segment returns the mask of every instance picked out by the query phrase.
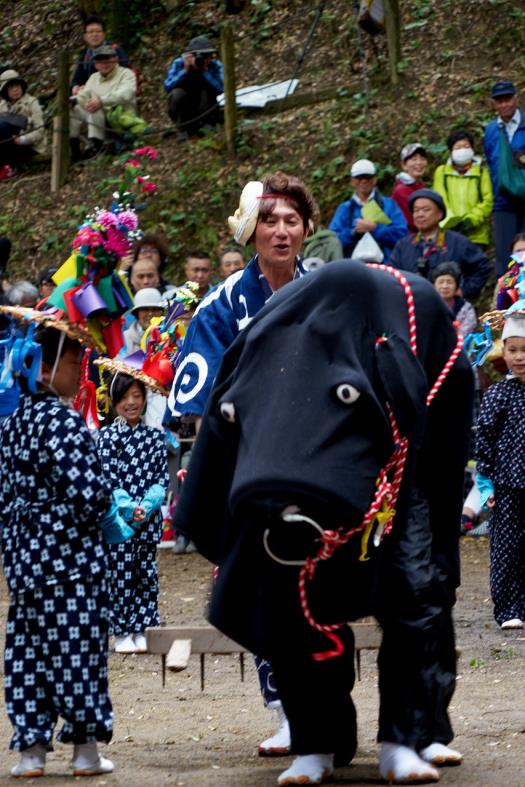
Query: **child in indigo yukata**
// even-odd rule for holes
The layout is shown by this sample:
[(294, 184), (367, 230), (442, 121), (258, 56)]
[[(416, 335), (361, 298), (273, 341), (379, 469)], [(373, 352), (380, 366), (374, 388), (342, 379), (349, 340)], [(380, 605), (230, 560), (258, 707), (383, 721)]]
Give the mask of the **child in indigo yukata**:
[(145, 628), (160, 625), (158, 606), (158, 581), (156, 550), (162, 534), (162, 515), (160, 510), (168, 485), (167, 450), (162, 431), (142, 424), (142, 415), (145, 406), (146, 392), (143, 382), (125, 374), (117, 373), (110, 386), (111, 405), (117, 416), (112, 424), (99, 430), (98, 449), (102, 466), (115, 491), (127, 493), (131, 518), (137, 534), (126, 542), (110, 546), (111, 627), (115, 637), (115, 653), (146, 652)]
[(490, 387), (482, 400), (477, 432), (477, 465), (481, 502), (492, 509), (490, 528), (490, 581), (495, 619), (502, 629), (523, 628), (525, 619), (525, 371), (525, 318), (521, 316), (508, 316), (505, 322), (502, 334), (503, 344), (503, 356), (510, 373), (504, 380)]
[(107, 663), (109, 610), (106, 581), (107, 553), (100, 525), (111, 509), (111, 486), (103, 476), (94, 443), (80, 415), (64, 403), (75, 395), (80, 377), (81, 346), (58, 329), (38, 327), (34, 338), (42, 347), (40, 383), (32, 384), (33, 394), (23, 377), (18, 407), (0, 424), (0, 524), (4, 572), (10, 593), (5, 649), (5, 706), (14, 730), (10, 748), (22, 755), (10, 774), (20, 777), (42, 776), (59, 715), (65, 720), (56, 740), (74, 745), (72, 764), (75, 776), (88, 776), (112, 772), (114, 763), (98, 754), (97, 741), (109, 742), (112, 736), (113, 713), (109, 696)]

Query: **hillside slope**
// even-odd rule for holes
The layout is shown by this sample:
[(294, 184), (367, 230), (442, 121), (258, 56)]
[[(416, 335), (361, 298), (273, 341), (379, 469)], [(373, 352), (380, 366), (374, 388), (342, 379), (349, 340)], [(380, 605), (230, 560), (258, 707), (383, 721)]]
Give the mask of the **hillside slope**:
[[(232, 159), (226, 155), (222, 131), (178, 147), (173, 138), (154, 133), (147, 141), (159, 149), (160, 156), (152, 172), (159, 186), (159, 195), (143, 216), (142, 227), (165, 231), (170, 241), (175, 279), (186, 250), (201, 245), (213, 252), (228, 238), (225, 219), (236, 207), (240, 187), (247, 181), (277, 167), (300, 174), (315, 191), (325, 223), (348, 190), (348, 165), (352, 158), (365, 155), (379, 163), (382, 187), (389, 192), (401, 145), (414, 138), (426, 145), (439, 163), (445, 152), (444, 140), (451, 125), (467, 124), (476, 133), (479, 145), (481, 127), (491, 116), (488, 88), (494, 79), (505, 75), (520, 84), (525, 57), (515, 42), (521, 40), (525, 21), (523, 3), (513, 0), (406, 0), (403, 5), (403, 59), (400, 65), (400, 84), (394, 91), (388, 83), (385, 38), (359, 37), (349, 0), (327, 0), (299, 74), (299, 92), (330, 85), (339, 88), (338, 98), (271, 116), (240, 117), (237, 155)], [(13, 182), (0, 184), (0, 232), (10, 235), (14, 245), (10, 273), (29, 276), (44, 265), (65, 259), (76, 224), (95, 205), (108, 204), (118, 168), (107, 156), (73, 168), (67, 184), (58, 196), (49, 194), (49, 168), (43, 164)], [(185, 48), (190, 37), (203, 32), (217, 38), (225, 18), (224, 4), (210, 0), (170, 1), (175, 10), (168, 11), (159, 3), (129, 2), (135, 25), (144, 32), (136, 37), (130, 52), (143, 77), (140, 113), (158, 130), (169, 127), (162, 82), (167, 62)], [(68, 48), (74, 55), (81, 45), (81, 29), (74, 0), (3, 0), (1, 13), (0, 64), (14, 67), (28, 79), (31, 91), (50, 102), (55, 87), (57, 51)], [(239, 86), (286, 78), (294, 74), (319, 4), (309, 0), (250, 0), (240, 15), (231, 18), (235, 29), (237, 82)], [(367, 96), (361, 63), (366, 65)], [(144, 19), (143, 6), (153, 9)]]

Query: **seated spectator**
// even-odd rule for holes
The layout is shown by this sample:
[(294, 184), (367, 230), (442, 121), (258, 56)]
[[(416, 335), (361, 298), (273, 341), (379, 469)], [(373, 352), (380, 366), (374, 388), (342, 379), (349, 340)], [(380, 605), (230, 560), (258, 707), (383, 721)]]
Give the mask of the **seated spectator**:
[(199, 286), (197, 293), (198, 298), (203, 298), (212, 287), (211, 282), (213, 274), (213, 269), (211, 257), (203, 251), (196, 250), (187, 255), (184, 271), (186, 280), (197, 283)]
[(19, 280), (10, 286), (6, 293), (7, 303), (12, 306), (33, 307), (35, 306), (38, 300), (38, 288), (30, 282), (25, 280)]
[(103, 45), (111, 46), (116, 54), (118, 60), (118, 64), (122, 67), (129, 67), (128, 57), (122, 48), (114, 44), (105, 38), (105, 24), (103, 19), (97, 15), (88, 15), (84, 22), (84, 41), (87, 45), (87, 49), (81, 53), (71, 82), (71, 89), (72, 95), (76, 95), (84, 84), (85, 85), (91, 75), (96, 72), (93, 56), (95, 50)]
[(416, 232), (415, 236), (407, 236), (396, 243), (390, 259), (390, 265), (399, 269), (416, 272), (428, 279), (432, 279), (433, 273), (439, 264), (446, 261), (455, 261), (460, 267), (462, 278), (461, 289), (464, 297), (471, 300), (477, 297), (487, 280), (490, 270), (489, 260), (481, 249), (458, 232), (442, 229), (439, 225), (446, 214), (446, 207), (440, 194), (429, 189), (422, 189), (410, 195), (409, 206), (412, 212)]
[(438, 166), (434, 174), (433, 189), (443, 197), (447, 210), (447, 214), (442, 225), (445, 229), (453, 229), (465, 235), (484, 250), (490, 242), (490, 221), (493, 205), (492, 187), (489, 169), (483, 165), (480, 157), (474, 155), (474, 137), (466, 129), (457, 129), (449, 134), (447, 141), (450, 156), (446, 164)]
[(129, 280), (133, 292), (136, 293), (142, 289), (147, 288), (154, 288), (158, 289), (160, 282), (160, 276), (157, 265), (154, 260), (148, 257), (145, 257), (140, 260), (135, 261), (131, 267), (130, 271)]
[[(350, 172), (351, 182), (354, 192), (351, 198), (339, 205), (328, 227), (335, 232), (341, 241), (345, 257), (351, 257), (355, 247), (365, 233), (370, 233), (383, 252), (384, 262), (388, 263), (391, 252), (397, 241), (407, 234), (407, 225), (399, 206), (390, 198), (382, 196), (376, 188), (377, 181), (375, 165), (370, 161), (362, 158), (353, 164)], [(388, 223), (363, 217), (362, 211), (368, 212), (369, 208), (373, 214), (382, 214)]]
[(412, 214), (408, 206), (408, 198), (413, 192), (425, 187), (426, 185), (422, 180), (425, 174), (428, 163), (428, 158), (425, 148), (419, 143), (416, 142), (407, 144), (402, 148), (400, 157), (402, 171), (396, 175), (395, 184), (391, 197), (398, 205), (402, 211), (410, 231), (414, 233), (415, 229), (413, 223)]
[(229, 246), (220, 253), (219, 258), (219, 264), (218, 271), (220, 279), (223, 280), (227, 278), (233, 273), (246, 267), (246, 263), (242, 249), (238, 247)]
[(142, 289), (136, 293), (134, 300), (134, 305), (130, 313), (136, 318), (124, 332), (124, 338), (126, 346), (125, 355), (131, 354), (141, 349), (140, 344), (145, 331), (149, 327), (151, 320), (155, 317), (162, 316), (165, 312), (166, 306), (158, 289), (148, 287)]
[(177, 141), (182, 142), (190, 135), (196, 134), (203, 126), (211, 126), (221, 122), (221, 113), (216, 101), (217, 97), (224, 89), (224, 70), (222, 62), (215, 55), (215, 48), (206, 36), (198, 36), (190, 40), (187, 51), (173, 60), (168, 70), (164, 84), (167, 94), (168, 114), (175, 124), (177, 131)]
[(0, 181), (16, 176), (19, 166), (29, 160), (33, 155), (43, 153), (46, 147), (46, 139), (42, 109), (36, 97), (27, 93), (27, 83), (15, 70), (9, 69), (0, 74)]
[(39, 300), (47, 299), (52, 293), (57, 286), (51, 277), (57, 272), (58, 268), (57, 266), (45, 267), (39, 274), (37, 280)]
[(460, 325), (460, 332), (464, 337), (476, 330), (478, 322), (475, 308), (472, 304), (465, 300), (461, 295), (460, 282), (461, 284), (461, 270), (455, 261), (441, 263), (433, 270), (432, 280), (436, 290), (441, 296)]
[(158, 234), (150, 233), (146, 233), (137, 243), (134, 249), (132, 260), (133, 262), (149, 259), (153, 261), (157, 267), (159, 275), (159, 283), (155, 287), (162, 293), (173, 287), (161, 277), (168, 261), (169, 247), (166, 239)]
[[(114, 49), (108, 45), (103, 45), (94, 51), (93, 58), (96, 72), (90, 76), (85, 85), (80, 89), (72, 100), (73, 104), (70, 114), (70, 141), (73, 160), (92, 157), (99, 152), (106, 137), (106, 129), (110, 124), (106, 116), (108, 112), (118, 107), (135, 113), (136, 105), (136, 75), (128, 68), (121, 67)], [(82, 155), (79, 141), (83, 124), (87, 125), (88, 144)]]

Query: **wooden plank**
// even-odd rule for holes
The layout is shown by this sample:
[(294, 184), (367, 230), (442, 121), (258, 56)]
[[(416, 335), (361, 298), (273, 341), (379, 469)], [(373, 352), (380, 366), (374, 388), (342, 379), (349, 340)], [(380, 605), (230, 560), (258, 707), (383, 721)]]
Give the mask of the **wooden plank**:
[(172, 644), (167, 654), (166, 661), (166, 667), (170, 670), (176, 672), (181, 671), (187, 668), (191, 654), (192, 648), (192, 641), (189, 639), (176, 639)]
[[(214, 654), (229, 654), (246, 652), (245, 648), (224, 635), (213, 627), (209, 626), (170, 626), (146, 629), (147, 644), (149, 653), (168, 654), (174, 642), (178, 640), (191, 640), (191, 652), (195, 654), (209, 653)], [(381, 643), (382, 632), (378, 624), (374, 620), (364, 622), (360, 621), (352, 624), (355, 640), (355, 650), (378, 649)]]
[(264, 107), (238, 107), (238, 111), (247, 114), (276, 114), (287, 110), (336, 98), (340, 95), (341, 87), (332, 86), (307, 92), (297, 93), (289, 95), (284, 99), (280, 98), (272, 101), (268, 101)]

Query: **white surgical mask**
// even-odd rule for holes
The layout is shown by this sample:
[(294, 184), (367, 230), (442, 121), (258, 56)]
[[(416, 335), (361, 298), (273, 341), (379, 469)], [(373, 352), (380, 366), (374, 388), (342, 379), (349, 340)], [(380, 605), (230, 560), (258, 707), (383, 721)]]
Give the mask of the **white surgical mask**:
[(463, 166), (468, 163), (471, 162), (474, 156), (474, 152), (472, 148), (460, 148), (452, 151), (451, 156), (453, 163), (459, 166)]

